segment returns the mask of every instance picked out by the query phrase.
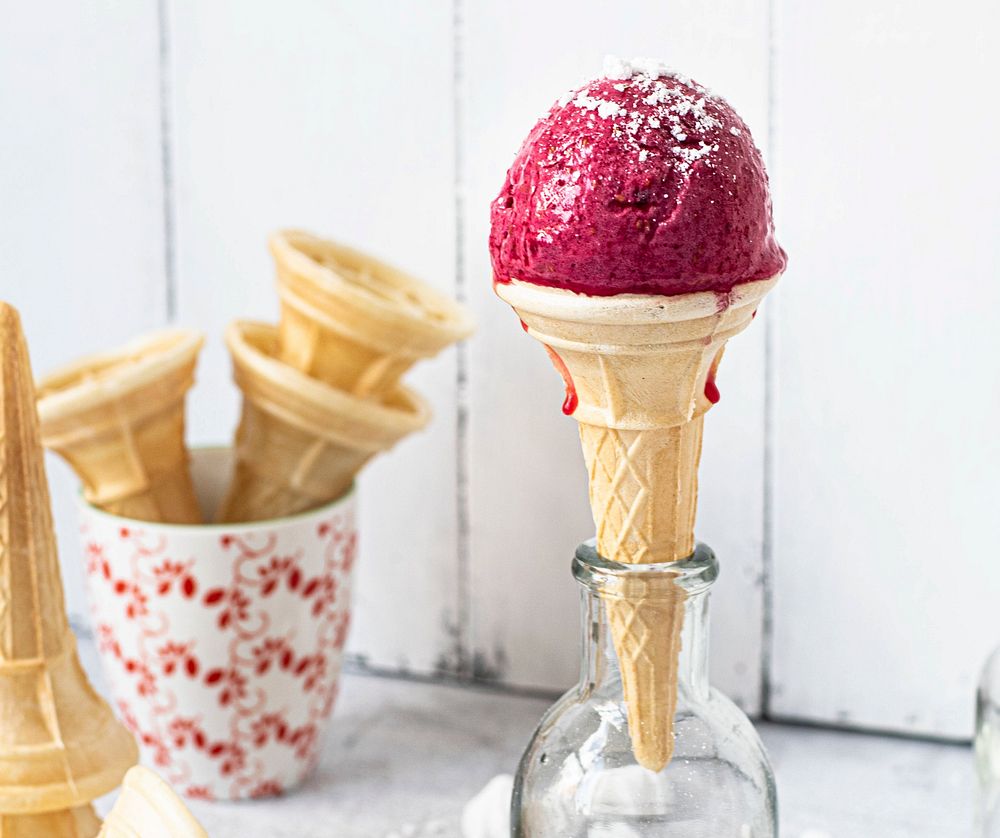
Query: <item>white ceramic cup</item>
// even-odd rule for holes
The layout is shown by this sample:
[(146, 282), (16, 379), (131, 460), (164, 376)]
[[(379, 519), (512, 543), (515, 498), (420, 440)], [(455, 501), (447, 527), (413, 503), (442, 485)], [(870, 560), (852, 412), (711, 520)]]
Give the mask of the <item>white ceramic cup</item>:
[[(143, 759), (187, 797), (230, 800), (279, 794), (301, 782), (317, 761), (322, 734), (337, 694), (343, 647), (350, 620), (350, 582), (356, 547), (354, 492), (313, 511), (286, 518), (256, 523), (194, 526), (142, 522), (111, 515), (80, 500), (81, 530), (93, 624), (102, 663), (120, 714), (139, 741)], [(192, 468), (203, 510), (215, 510), (231, 475), (231, 453), (223, 448), (193, 451)]]

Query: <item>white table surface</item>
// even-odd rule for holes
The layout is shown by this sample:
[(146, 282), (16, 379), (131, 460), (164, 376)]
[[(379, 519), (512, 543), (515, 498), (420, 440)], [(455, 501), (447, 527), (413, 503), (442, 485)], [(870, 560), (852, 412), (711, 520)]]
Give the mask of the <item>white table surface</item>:
[[(233, 804), (191, 802), (191, 808), (213, 838), (336, 836), (340, 838), (457, 838), (460, 813), (465, 802), (498, 773), (511, 772), (548, 701), (489, 690), (347, 674), (318, 770), (305, 786), (284, 798)], [(765, 723), (759, 726), (778, 778), (782, 838), (965, 838), (972, 835), (974, 776), (970, 747)], [(95, 663), (91, 644), (80, 644), (85, 666), (93, 673)]]

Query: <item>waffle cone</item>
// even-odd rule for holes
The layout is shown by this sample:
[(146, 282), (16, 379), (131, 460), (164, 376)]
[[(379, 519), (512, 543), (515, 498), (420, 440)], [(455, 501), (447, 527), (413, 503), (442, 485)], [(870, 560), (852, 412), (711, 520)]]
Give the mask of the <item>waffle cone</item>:
[(233, 362), (234, 378), (243, 395), (242, 415), (236, 438), (236, 466), (233, 480), (219, 514), (220, 522), (243, 522), (279, 517), (311, 509), (340, 497), (350, 488), (356, 474), (369, 459), (429, 422), (430, 408), (420, 396), (400, 385), (377, 400), (358, 398), (308, 376), (278, 360), (278, 329), (262, 324), (237, 321), (228, 328), (226, 338)]
[(189, 470), (188, 454), (185, 443), (185, 395), (194, 382), (194, 370), (203, 339), (198, 333), (182, 330), (155, 332), (108, 354), (89, 356), (41, 379), (38, 391), (43, 444), (61, 455), (83, 481), (85, 499), (96, 506), (123, 517), (170, 523), (200, 523), (201, 516)]
[[(547, 346), (578, 402), (572, 416), (577, 419), (589, 480), (590, 501), (597, 532), (597, 550), (604, 558), (627, 564), (673, 562), (693, 552), (697, 491), (697, 471), (701, 448), (703, 416), (713, 402), (705, 395), (729, 338), (747, 326), (761, 299), (778, 278), (739, 285), (727, 294), (702, 292), (670, 297), (628, 294), (597, 298), (516, 281), (497, 285), (497, 293), (515, 308), (530, 334)], [(671, 579), (655, 574), (635, 579), (620, 595), (605, 601), (619, 662), (634, 756), (647, 769), (659, 772), (670, 760), (673, 749), (673, 723), (677, 699), (677, 677), (685, 594)]]
[(339, 389), (362, 397), (390, 393), (404, 372), (420, 359), (432, 357), (451, 344), (472, 334), (472, 319), (463, 307), (429, 286), (388, 265), (359, 251), (298, 231), (282, 231), (271, 236), (270, 249), (275, 260), (281, 308), (281, 334), (278, 358), (293, 367)]
[(114, 788), (137, 758), (136, 743), (89, 684), (81, 668), (66, 617), (28, 354), (15, 310), (0, 303), (0, 553), (0, 814), (29, 815), (80, 807)]
[(27, 815), (0, 815), (0, 838), (96, 838), (101, 827), (101, 822), (91, 805), (85, 805), (73, 809)]
[(141, 766), (135, 766), (125, 775), (121, 793), (106, 818), (100, 832), (100, 838), (205, 838), (207, 834), (169, 785), (155, 773)]

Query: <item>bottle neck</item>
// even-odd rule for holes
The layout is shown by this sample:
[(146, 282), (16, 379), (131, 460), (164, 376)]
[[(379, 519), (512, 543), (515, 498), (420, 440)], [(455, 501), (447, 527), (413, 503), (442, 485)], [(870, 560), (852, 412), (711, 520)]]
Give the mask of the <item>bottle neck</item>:
[[(626, 566), (630, 575), (648, 575), (672, 587), (675, 599), (683, 613), (677, 675), (679, 694), (695, 700), (707, 699), (709, 691), (708, 659), (709, 649), (708, 610), (710, 585), (717, 576), (718, 568), (714, 554), (707, 546), (699, 544), (691, 557), (685, 561), (658, 565)], [(581, 584), (583, 643), (581, 686), (588, 691), (621, 689), (621, 675), (609, 609), (619, 599), (622, 579), (612, 570), (623, 567), (597, 558), (589, 542), (578, 550), (574, 571)], [(663, 593), (663, 584), (651, 586), (651, 590)], [(669, 626), (654, 626), (653, 630), (671, 631)]]

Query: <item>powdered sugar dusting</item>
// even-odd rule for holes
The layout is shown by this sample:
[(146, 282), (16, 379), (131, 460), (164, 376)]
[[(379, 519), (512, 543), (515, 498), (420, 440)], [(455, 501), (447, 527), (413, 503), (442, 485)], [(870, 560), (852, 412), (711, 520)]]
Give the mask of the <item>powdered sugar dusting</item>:
[(573, 100), (573, 104), (578, 107), (590, 111), (597, 111), (598, 115), (604, 119), (618, 116), (626, 112), (619, 104), (612, 101), (597, 98), (589, 95), (583, 89)]
[(557, 105), (560, 107), (564, 107), (570, 103), (574, 98), (576, 94), (576, 90), (570, 90), (561, 96), (557, 101)]
[(698, 147), (686, 147), (676, 146), (671, 150), (680, 157), (682, 161), (682, 165), (689, 169), (693, 163), (706, 158), (712, 153), (719, 150), (719, 144), (708, 144), (701, 140)]
[(665, 64), (655, 59), (647, 58), (633, 58), (630, 62), (613, 55), (609, 55), (604, 58), (603, 71), (603, 77), (611, 79), (628, 79), (635, 75), (643, 75), (654, 78), (675, 75)]
[[(643, 163), (656, 156), (648, 147), (648, 131), (668, 131), (675, 145), (671, 149), (676, 158), (675, 167), (681, 175), (687, 175), (696, 162), (712, 166), (712, 155), (719, 150), (719, 143), (706, 140), (708, 135), (724, 126), (712, 112), (712, 106), (728, 106), (706, 88), (687, 77), (671, 71), (665, 64), (654, 59), (636, 58), (629, 61), (613, 56), (604, 59), (603, 76), (574, 94), (568, 94), (558, 101), (562, 108), (571, 104), (601, 119), (613, 121), (612, 136), (622, 142), (626, 151), (634, 153), (638, 162)], [(639, 109), (630, 109), (615, 99), (638, 101)], [(732, 126), (729, 132), (738, 137), (741, 129)], [(605, 80), (614, 80), (615, 84), (607, 85)]]
[(631, 77), (633, 73), (633, 69), (631, 64), (615, 56), (609, 55), (605, 57), (603, 65), (603, 77), (611, 79), (627, 79)]

